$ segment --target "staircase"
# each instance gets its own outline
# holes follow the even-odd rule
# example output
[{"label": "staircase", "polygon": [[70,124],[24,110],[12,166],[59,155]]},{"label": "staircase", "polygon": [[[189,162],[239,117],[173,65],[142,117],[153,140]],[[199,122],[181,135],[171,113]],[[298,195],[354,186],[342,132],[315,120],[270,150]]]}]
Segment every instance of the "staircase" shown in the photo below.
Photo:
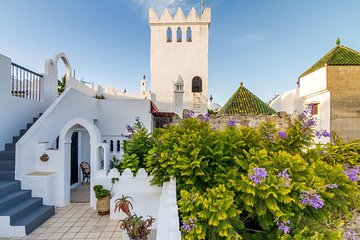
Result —
[{"label": "staircase", "polygon": [[43,205],[42,198],[31,197],[31,190],[22,190],[20,181],[15,180],[15,155],[16,143],[35,122],[39,118],[34,118],[32,123],[28,123],[26,129],[20,129],[20,135],[13,137],[13,143],[5,143],[5,150],[0,152],[0,237],[17,237],[24,236],[30,233],[54,214],[55,210],[54,206],[49,206]]}]

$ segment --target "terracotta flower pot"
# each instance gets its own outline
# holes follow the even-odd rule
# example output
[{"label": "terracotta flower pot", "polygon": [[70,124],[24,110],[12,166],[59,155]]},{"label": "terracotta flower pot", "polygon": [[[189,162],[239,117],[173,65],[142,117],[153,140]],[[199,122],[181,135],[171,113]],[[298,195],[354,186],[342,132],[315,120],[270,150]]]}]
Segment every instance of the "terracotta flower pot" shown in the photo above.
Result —
[{"label": "terracotta flower pot", "polygon": [[111,200],[110,196],[108,197],[106,197],[101,199],[97,199],[97,202],[96,207],[99,215],[106,215],[110,213],[110,198]]}]

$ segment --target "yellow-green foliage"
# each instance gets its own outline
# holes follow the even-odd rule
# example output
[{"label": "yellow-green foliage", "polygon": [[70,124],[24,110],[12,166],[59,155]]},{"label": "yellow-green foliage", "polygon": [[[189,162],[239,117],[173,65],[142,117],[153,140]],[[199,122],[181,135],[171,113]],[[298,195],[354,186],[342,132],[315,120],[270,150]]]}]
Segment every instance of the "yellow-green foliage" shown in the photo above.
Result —
[{"label": "yellow-green foliage", "polygon": [[[344,173],[344,161],[327,161],[322,151],[337,152],[339,158],[344,155],[359,159],[359,152],[354,151],[350,153],[344,148],[336,145],[318,146],[314,147],[313,136],[313,122],[303,115],[292,123],[286,131],[279,133],[272,123],[265,123],[258,129],[230,126],[222,130],[215,130],[206,122],[191,118],[185,119],[178,124],[169,126],[165,129],[156,131],[153,135],[155,142],[146,159],[147,170],[153,177],[152,183],[158,186],[175,176],[177,182],[179,211],[184,226],[184,239],[291,239],[342,239],[341,225],[351,217],[351,209],[359,207],[360,192],[357,183],[351,182]],[[316,208],[312,204],[303,202],[305,193],[315,194],[324,205]],[[253,178],[259,169],[266,172],[266,176],[257,182]],[[289,231],[281,230],[279,224],[288,222]],[[281,173],[286,173],[289,178],[281,177]]]}]

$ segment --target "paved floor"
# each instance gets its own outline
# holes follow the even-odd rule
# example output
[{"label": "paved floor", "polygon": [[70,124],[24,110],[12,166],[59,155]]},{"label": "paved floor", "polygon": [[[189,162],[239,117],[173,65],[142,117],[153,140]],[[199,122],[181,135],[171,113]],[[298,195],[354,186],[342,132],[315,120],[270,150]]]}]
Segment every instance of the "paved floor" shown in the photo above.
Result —
[{"label": "paved floor", "polygon": [[110,239],[124,240],[128,239],[127,234],[125,233],[119,228],[118,221],[114,220],[109,220],[109,215],[103,216],[99,216],[96,211],[89,207],[89,203],[70,203],[67,207],[61,208],[57,208],[54,216],[47,220],[47,221],[25,238],[7,238],[10,240],[15,240],[24,239],[28,240],[33,239],[102,239],[112,240]]},{"label": "paved floor", "polygon": [[89,203],[72,203],[64,208],[56,208],[56,214],[24,239],[100,239],[127,239],[126,234],[118,227],[118,221],[109,220],[109,215],[103,216],[99,216],[96,211],[89,207]]},{"label": "paved floor", "polygon": [[84,181],[83,185],[79,185],[79,186],[71,190],[71,197],[70,201],[76,203],[89,203],[90,201],[90,186],[89,182]]}]

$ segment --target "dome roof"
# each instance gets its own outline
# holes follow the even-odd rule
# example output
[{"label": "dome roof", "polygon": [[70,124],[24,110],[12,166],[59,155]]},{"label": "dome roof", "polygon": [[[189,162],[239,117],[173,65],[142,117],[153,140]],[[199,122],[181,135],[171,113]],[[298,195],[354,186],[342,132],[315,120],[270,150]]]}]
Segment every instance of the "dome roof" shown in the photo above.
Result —
[{"label": "dome roof", "polygon": [[209,102],[208,105],[208,109],[211,110],[216,111],[220,110],[221,107],[222,106],[215,102]]}]

